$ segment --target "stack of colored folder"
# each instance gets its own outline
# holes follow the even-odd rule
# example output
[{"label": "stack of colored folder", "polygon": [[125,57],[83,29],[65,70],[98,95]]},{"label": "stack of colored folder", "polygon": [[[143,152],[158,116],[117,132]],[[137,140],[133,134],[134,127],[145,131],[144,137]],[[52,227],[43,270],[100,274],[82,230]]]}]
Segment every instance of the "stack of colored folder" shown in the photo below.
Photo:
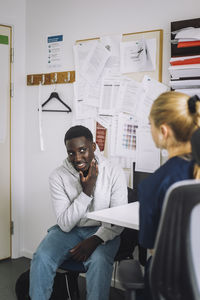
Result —
[{"label": "stack of colored folder", "polygon": [[176,90],[181,90],[189,95],[198,94],[200,95],[200,18],[197,19],[180,21],[171,23],[171,56],[169,69],[170,77],[170,84],[171,89]]}]

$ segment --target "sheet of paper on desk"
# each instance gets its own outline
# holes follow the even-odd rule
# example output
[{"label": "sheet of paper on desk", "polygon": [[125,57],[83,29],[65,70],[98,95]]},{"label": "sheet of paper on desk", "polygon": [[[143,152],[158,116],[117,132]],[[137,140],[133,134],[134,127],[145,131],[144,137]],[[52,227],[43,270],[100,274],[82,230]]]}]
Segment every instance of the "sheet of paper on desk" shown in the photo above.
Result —
[{"label": "sheet of paper on desk", "polygon": [[152,138],[150,128],[139,129],[139,127],[136,131],[136,141],[137,145],[136,150],[136,161],[135,170],[138,171],[145,172],[149,172],[151,173],[155,171],[160,165],[160,151],[155,145]]}]

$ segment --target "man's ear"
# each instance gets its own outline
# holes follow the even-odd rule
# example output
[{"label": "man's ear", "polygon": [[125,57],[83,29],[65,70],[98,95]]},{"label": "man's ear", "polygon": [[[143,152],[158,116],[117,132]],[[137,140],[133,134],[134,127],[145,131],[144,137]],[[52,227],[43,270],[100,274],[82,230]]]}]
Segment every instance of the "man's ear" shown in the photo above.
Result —
[{"label": "man's ear", "polygon": [[92,145],[93,153],[96,149],[96,143],[94,142],[93,141]]}]

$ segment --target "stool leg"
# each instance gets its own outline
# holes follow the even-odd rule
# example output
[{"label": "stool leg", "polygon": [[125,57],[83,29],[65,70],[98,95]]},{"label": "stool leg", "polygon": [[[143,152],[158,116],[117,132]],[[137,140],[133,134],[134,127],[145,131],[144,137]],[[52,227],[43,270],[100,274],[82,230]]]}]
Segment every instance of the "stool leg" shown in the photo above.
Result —
[{"label": "stool leg", "polygon": [[[68,296],[67,300],[78,300],[80,299],[80,295],[79,291],[78,284],[77,284],[73,293],[74,294],[70,293],[70,280],[69,280],[67,275],[71,274],[69,273],[65,273],[66,286],[68,294]],[[80,274],[78,273],[75,274],[74,272],[74,276],[77,276],[77,274]]]},{"label": "stool leg", "polygon": [[65,273],[66,286],[68,294],[68,298],[65,300],[72,300],[71,297],[70,293],[68,280],[67,275],[67,273]]}]

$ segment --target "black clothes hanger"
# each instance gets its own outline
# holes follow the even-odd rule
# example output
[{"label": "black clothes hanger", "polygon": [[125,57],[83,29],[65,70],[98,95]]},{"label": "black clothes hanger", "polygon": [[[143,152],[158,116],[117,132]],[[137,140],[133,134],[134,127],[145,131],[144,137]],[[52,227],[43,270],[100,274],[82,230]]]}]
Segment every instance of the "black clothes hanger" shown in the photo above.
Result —
[{"label": "black clothes hanger", "polygon": [[52,92],[47,100],[42,104],[42,108],[52,99],[55,98],[61,102],[67,109],[68,110],[52,110],[42,109],[42,111],[45,112],[72,112],[71,108],[64,102],[60,99],[59,94],[56,92]]}]

